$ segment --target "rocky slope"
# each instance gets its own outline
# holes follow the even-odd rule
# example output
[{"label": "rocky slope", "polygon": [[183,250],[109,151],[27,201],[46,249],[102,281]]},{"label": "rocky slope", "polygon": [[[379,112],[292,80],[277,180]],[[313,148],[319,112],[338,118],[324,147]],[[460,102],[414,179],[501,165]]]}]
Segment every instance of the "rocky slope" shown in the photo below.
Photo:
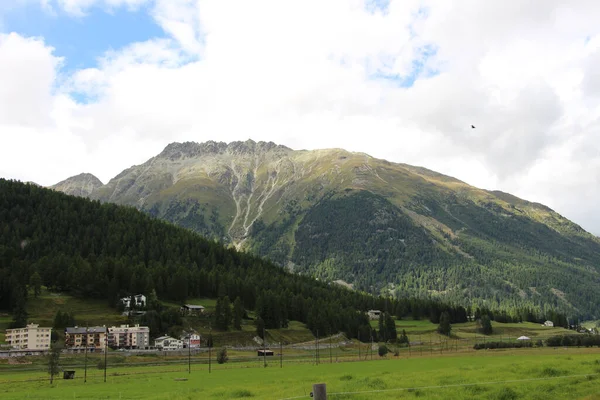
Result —
[{"label": "rocky slope", "polygon": [[91,174],[87,173],[82,173],[62,181],[50,187],[52,189],[60,191],[71,195],[83,197],[88,197],[97,189],[103,186],[103,183],[98,178]]},{"label": "rocky slope", "polygon": [[[600,302],[595,292],[600,279],[600,241],[580,227],[543,205],[526,201],[502,192],[477,189],[458,180],[426,169],[373,158],[366,154],[335,149],[296,151],[279,144],[249,141],[243,142],[172,143],[144,164],[127,169],[103,186],[93,186],[87,196],[101,201],[132,205],[151,214],[224,242],[263,255],[296,272],[310,274],[324,280],[348,282],[356,288],[374,292],[389,291],[398,295],[409,294],[435,295],[459,302],[479,302],[504,307],[527,305],[564,309],[590,315]],[[77,186],[61,184],[53,188],[64,191]]]}]

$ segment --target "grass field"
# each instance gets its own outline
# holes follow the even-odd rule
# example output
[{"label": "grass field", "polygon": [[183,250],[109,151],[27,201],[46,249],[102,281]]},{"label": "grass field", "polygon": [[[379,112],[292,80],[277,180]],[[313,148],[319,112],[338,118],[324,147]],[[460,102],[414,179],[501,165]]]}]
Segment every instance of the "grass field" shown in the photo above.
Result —
[{"label": "grass field", "polygon": [[81,369],[77,370],[75,380],[57,379],[51,387],[48,380],[26,381],[45,377],[38,372],[2,372],[0,379],[0,398],[5,399],[225,399],[245,398],[270,399],[308,398],[313,383],[326,383],[329,397],[336,399],[449,399],[551,399],[559,398],[600,399],[600,349],[544,349],[476,352],[466,355],[458,355],[388,358],[372,361],[311,364],[285,363],[282,368],[272,359],[266,369],[260,363],[212,365],[212,373],[208,373],[207,365],[193,365],[191,375],[187,371],[187,364],[150,367],[124,366],[108,370],[107,383],[103,383],[103,371],[89,368],[87,383],[83,382]]}]

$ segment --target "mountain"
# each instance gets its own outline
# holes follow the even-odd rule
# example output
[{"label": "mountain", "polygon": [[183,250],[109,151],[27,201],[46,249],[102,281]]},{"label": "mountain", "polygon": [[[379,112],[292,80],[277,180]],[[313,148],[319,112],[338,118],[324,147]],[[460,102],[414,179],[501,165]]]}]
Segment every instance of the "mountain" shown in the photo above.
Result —
[{"label": "mountain", "polygon": [[363,153],[353,153],[341,149],[295,150],[270,142],[248,142],[171,143],[160,154],[141,165],[127,169],[88,196],[93,199],[131,206],[204,235],[266,257],[296,273],[312,275],[326,281],[343,281],[369,293],[391,292],[398,296],[438,296],[450,301],[505,308],[524,305],[548,309],[554,308],[587,316],[596,315],[600,299],[596,293],[600,278],[600,240],[544,205],[526,201],[506,193],[479,189],[451,177],[423,168],[377,159]]},{"label": "mountain", "polygon": [[87,173],[82,173],[62,181],[50,187],[52,189],[76,196],[85,197],[89,196],[97,189],[103,186],[103,183],[98,178],[91,174]]}]

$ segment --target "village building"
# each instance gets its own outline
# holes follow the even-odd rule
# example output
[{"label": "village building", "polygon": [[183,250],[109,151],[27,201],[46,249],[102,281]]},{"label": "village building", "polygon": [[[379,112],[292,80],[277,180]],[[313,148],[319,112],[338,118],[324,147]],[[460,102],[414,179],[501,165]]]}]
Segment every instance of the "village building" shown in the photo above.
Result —
[{"label": "village building", "polygon": [[547,320],[546,322],[545,320],[544,326],[550,327],[554,327],[554,323],[551,321]]},{"label": "village building", "polygon": [[190,348],[199,348],[201,344],[201,337],[198,333],[194,332],[183,332],[180,337],[180,339],[183,343],[183,348],[188,348],[188,344]]},{"label": "village building", "polygon": [[137,324],[133,326],[127,325],[121,325],[118,327],[114,326],[108,328],[108,346],[112,348],[137,349],[148,349],[150,346],[150,333],[148,327]]},{"label": "village building", "polygon": [[105,349],[107,341],[107,329],[105,326],[101,327],[80,327],[76,326],[74,327],[67,327],[65,330],[65,348],[70,349],[75,352],[82,352],[86,350],[93,352],[97,350],[102,351]]},{"label": "village building", "polygon": [[369,310],[367,313],[370,320],[378,320],[381,314],[381,311],[379,310]]},{"label": "village building", "polygon": [[9,344],[12,349],[25,350],[34,350],[38,351],[43,350],[47,350],[50,348],[52,327],[39,327],[39,324],[32,324],[27,325],[25,328],[6,329],[5,342]]},{"label": "village building", "polygon": [[155,347],[160,350],[168,351],[175,350],[179,350],[183,348],[183,341],[178,339],[173,338],[169,336],[162,336],[155,339]]},{"label": "village building", "polygon": [[186,305],[181,306],[180,308],[180,312],[185,315],[198,315],[202,313],[204,313],[205,307],[198,305],[184,304]]},{"label": "village building", "polygon": [[146,296],[142,294],[137,295],[125,297],[120,299],[120,301],[124,306],[125,310],[129,310],[133,304],[135,308],[139,307],[145,307],[147,303],[147,301]]}]

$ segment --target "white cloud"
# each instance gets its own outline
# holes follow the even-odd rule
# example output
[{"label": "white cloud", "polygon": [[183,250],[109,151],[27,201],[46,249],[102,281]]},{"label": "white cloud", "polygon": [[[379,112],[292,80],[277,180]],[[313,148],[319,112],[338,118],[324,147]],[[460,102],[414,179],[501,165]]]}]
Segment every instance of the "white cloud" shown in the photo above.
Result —
[{"label": "white cloud", "polygon": [[[599,234],[600,218],[594,219],[596,204],[600,198],[600,76],[600,3],[592,1],[498,2],[435,0],[392,0],[385,11],[368,10],[362,0],[255,0],[154,0],[60,0],[54,4],[75,15],[83,15],[95,6],[110,8],[151,4],[151,15],[167,34],[167,39],[154,39],[105,54],[97,68],[76,71],[65,84],[56,79],[61,59],[40,41],[5,34],[0,41],[0,80],[10,83],[0,87],[0,133],[3,145],[24,146],[39,143],[35,151],[19,153],[0,150],[0,173],[49,184],[83,171],[96,173],[104,182],[133,163],[141,163],[173,140],[271,140],[297,148],[341,147],[396,161],[426,166],[484,188],[504,190],[548,205]],[[440,71],[435,77],[421,76],[410,89],[376,76],[409,77],[415,73],[414,59],[424,61],[426,71]],[[95,99],[89,104],[77,104],[67,96],[73,90]],[[433,56],[423,60],[424,48],[436,51]]]}]

